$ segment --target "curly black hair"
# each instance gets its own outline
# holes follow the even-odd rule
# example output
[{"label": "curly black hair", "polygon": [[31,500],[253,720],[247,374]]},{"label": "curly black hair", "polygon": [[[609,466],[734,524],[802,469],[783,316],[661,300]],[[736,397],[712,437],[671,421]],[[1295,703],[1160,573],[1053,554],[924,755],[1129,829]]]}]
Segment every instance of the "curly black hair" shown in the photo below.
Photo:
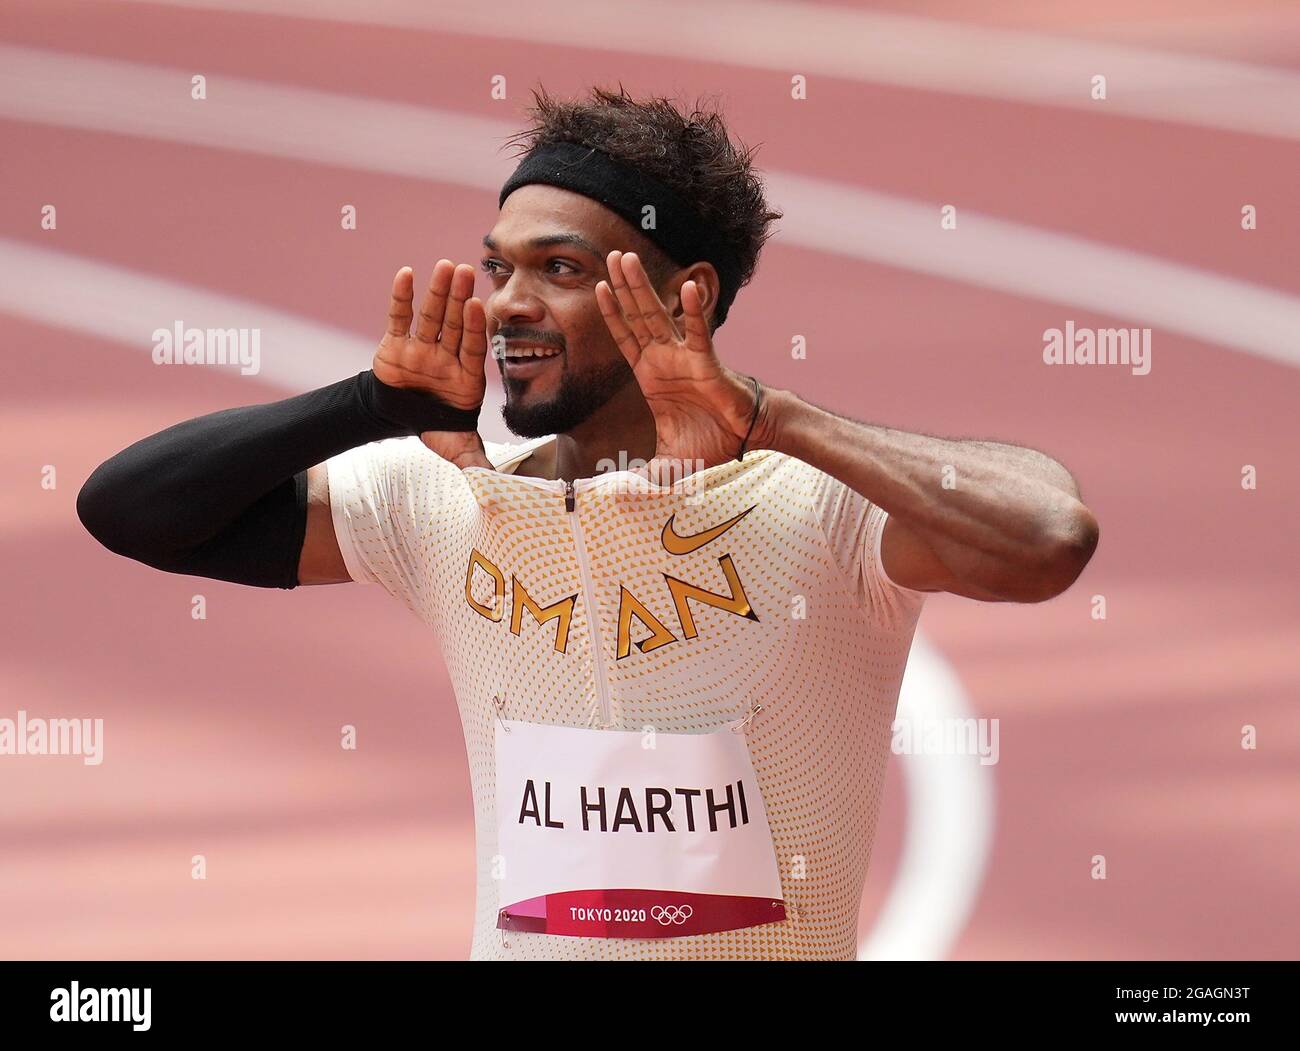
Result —
[{"label": "curly black hair", "polygon": [[[617,92],[593,86],[588,100],[556,100],[540,85],[532,91],[531,126],[507,139],[507,145],[516,145],[520,157],[543,145],[564,141],[593,147],[660,180],[692,204],[733,249],[740,264],[740,277],[736,290],[718,302],[711,318],[712,330],[725,322],[733,294],[752,279],[761,249],[773,232],[769,226],[783,214],[769,209],[760,178],[751,161],[755,148],[732,142],[718,107],[697,99],[689,113],[679,111],[669,97],[632,98],[620,82]],[[646,265],[652,279],[658,282],[676,266],[661,252]]]}]

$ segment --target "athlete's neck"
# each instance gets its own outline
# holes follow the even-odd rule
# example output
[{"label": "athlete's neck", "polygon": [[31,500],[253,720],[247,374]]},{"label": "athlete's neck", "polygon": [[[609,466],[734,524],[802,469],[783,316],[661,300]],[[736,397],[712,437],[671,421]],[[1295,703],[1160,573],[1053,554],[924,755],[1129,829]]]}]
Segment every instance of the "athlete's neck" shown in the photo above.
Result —
[{"label": "athlete's neck", "polygon": [[540,478],[569,480],[592,477],[613,470],[627,470],[638,460],[648,462],[653,456],[656,444],[656,434],[653,416],[635,380],[626,385],[580,425],[557,435],[554,442],[548,443],[520,463],[514,474]]}]

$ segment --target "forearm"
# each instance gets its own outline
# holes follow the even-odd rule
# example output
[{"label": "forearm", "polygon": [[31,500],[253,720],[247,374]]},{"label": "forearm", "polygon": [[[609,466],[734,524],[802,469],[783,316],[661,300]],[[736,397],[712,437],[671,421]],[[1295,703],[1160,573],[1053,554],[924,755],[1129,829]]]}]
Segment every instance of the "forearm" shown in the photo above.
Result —
[{"label": "forearm", "polygon": [[141,440],[98,466],[78,494],[77,511],[85,527],[108,549],[169,572],[186,572],[260,586],[293,587],[306,513],[304,472],[312,466],[359,444],[431,429],[474,429],[478,413],[451,409],[432,396],[384,386],[370,372],[282,401],[224,410],[183,422]]},{"label": "forearm", "polygon": [[1041,580],[1043,588],[1074,580],[1096,542],[1096,522],[1080,501],[1075,481],[1061,464],[1033,450],[991,442],[941,439],[858,422],[811,405],[787,390],[772,394],[771,446],[813,465],[871,500],[917,534],[952,575],[981,592],[1011,596],[1029,580]]}]

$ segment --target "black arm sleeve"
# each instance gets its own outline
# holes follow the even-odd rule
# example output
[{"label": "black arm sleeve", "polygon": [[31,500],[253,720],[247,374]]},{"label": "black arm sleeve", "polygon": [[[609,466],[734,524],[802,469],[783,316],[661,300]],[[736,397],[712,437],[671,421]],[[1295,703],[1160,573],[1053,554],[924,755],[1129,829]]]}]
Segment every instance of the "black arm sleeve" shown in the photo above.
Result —
[{"label": "black arm sleeve", "polygon": [[475,431],[480,409],[460,410],[427,393],[387,386],[367,370],[347,380],[277,402],[223,410],[178,424],[138,441],[96,468],[77,495],[77,514],[87,530],[109,550],[162,570],[262,587],[294,588],[298,585],[297,572],[307,521],[307,469],[360,444],[432,430]]}]

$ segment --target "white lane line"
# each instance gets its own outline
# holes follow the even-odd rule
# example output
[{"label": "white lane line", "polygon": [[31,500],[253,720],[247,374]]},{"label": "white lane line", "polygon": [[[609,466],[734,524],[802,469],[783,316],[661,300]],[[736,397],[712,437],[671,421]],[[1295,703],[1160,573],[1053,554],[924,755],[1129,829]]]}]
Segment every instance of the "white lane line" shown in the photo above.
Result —
[{"label": "white lane line", "polygon": [[0,116],[51,125],[239,151],[463,185],[499,188],[513,167],[508,156],[496,152],[513,129],[504,123],[419,106],[218,75],[208,76],[208,98],[197,102],[189,96],[193,71],[0,44]]},{"label": "white lane line", "polygon": [[[780,74],[784,84],[773,84],[774,97],[789,97],[789,77],[802,74],[1083,110],[1105,119],[1116,116],[1172,122],[1300,140],[1300,77],[1289,70],[1046,32],[1010,29],[830,5],[762,0],[619,0],[567,0],[561,5],[530,0],[497,0],[490,4],[432,5],[423,0],[139,0],[179,7],[265,14],[425,31],[469,34],[491,39],[640,54],[767,70]],[[1108,99],[1100,104],[1090,98],[1091,78],[1099,73],[1108,78]]]},{"label": "white lane line", "polygon": [[[995,828],[995,805],[992,766],[981,766],[978,756],[909,754],[897,756],[904,774],[907,796],[902,854],[891,889],[868,936],[860,943],[859,960],[942,959],[949,954],[968,922],[983,884]],[[919,631],[914,639],[900,693],[897,717],[917,728],[936,720],[963,722],[976,716],[954,670]]]},{"label": "white lane line", "polygon": [[[0,237],[0,312],[137,348],[144,354],[152,353],[154,329],[172,329],[176,321],[197,329],[260,329],[260,373],[243,377],[238,365],[210,366],[252,384],[266,384],[296,394],[338,381],[369,367],[385,320],[379,318],[373,340],[259,303],[216,293],[168,279],[98,262],[75,255]],[[494,368],[489,370],[487,393],[481,417],[481,432],[488,441],[518,441],[498,415],[504,396]]]},{"label": "white lane line", "polygon": [[[777,171],[766,179],[774,200],[788,206],[779,237],[806,247],[1024,297],[1094,311],[1121,327],[1152,327],[1155,340],[1165,331],[1294,366],[1300,366],[1300,297],[1217,273],[1066,234],[992,217],[958,206],[957,230],[943,231],[939,224],[939,205],[882,194],[834,182]],[[1033,346],[1007,348],[1007,353],[1035,353]],[[1054,327],[1064,327],[1064,314]]]},{"label": "white lane line", "polygon": [[[260,304],[12,240],[0,239],[0,271],[8,276],[0,285],[0,312],[150,351],[154,328],[170,328],[177,319],[194,328],[261,328],[263,371],[247,379],[296,393],[333,382],[367,366],[370,352],[364,338]],[[986,782],[963,777],[952,761],[912,755],[903,757],[908,799],[903,861],[880,920],[862,958],[941,958],[960,934],[981,885],[992,821]],[[971,717],[970,707],[953,672],[917,632],[902,686],[898,715],[914,719]],[[489,381],[481,426],[486,441],[518,443],[499,418],[500,386]],[[68,309],[68,288],[76,288],[76,309]]]},{"label": "white lane line", "polygon": [[[1300,297],[1219,274],[1089,240],[983,215],[960,206],[956,231],[939,229],[939,204],[882,194],[846,184],[779,171],[766,173],[771,200],[786,213],[773,244],[795,245],[1100,313],[1117,325],[1156,328],[1300,367]],[[48,124],[238,150],[467,186],[495,193],[514,166],[511,158],[498,150],[516,126],[427,108],[231,78],[212,81],[207,102],[193,103],[188,94],[188,75],[178,70],[0,45],[0,115]]]}]

